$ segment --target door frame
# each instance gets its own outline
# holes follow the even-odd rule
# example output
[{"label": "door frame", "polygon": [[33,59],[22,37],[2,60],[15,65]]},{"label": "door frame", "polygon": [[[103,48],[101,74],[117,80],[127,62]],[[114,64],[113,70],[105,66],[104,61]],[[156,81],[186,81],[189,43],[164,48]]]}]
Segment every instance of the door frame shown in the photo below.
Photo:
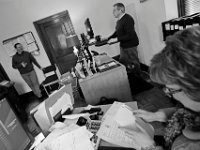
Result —
[{"label": "door frame", "polygon": [[[4,79],[2,80],[6,80],[10,81],[10,80],[6,72],[5,71],[5,70],[0,62],[0,76]],[[1,83],[1,79],[0,81]]]},{"label": "door frame", "polygon": [[[33,22],[35,28],[42,43],[48,57],[50,61],[50,62],[52,65],[56,63],[56,61],[52,55],[51,51],[53,50],[53,47],[48,45],[51,45],[50,42],[51,41],[45,40],[44,27],[45,27],[44,24],[50,22],[51,22],[58,18],[58,19],[64,16],[69,16],[69,14],[68,10],[66,10],[61,12],[50,16],[39,20]],[[49,49],[51,50],[48,50]]]}]

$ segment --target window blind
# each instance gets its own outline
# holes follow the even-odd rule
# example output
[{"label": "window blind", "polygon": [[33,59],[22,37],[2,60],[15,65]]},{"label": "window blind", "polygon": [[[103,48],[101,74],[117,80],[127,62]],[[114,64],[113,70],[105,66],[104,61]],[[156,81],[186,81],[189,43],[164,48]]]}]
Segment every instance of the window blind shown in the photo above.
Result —
[{"label": "window blind", "polygon": [[186,14],[186,16],[194,14],[200,12],[200,0],[178,0],[178,4],[179,16],[182,17],[180,16],[185,16]]},{"label": "window blind", "polygon": [[200,0],[184,0],[185,2],[185,15],[190,15],[200,12]]}]

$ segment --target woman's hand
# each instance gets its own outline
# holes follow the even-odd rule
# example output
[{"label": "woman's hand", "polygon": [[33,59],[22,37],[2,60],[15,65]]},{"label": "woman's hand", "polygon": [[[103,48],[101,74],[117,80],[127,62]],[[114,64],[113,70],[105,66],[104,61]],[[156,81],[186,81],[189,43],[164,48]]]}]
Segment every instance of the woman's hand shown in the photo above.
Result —
[{"label": "woman's hand", "polygon": [[157,121],[157,119],[156,121],[157,117],[156,113],[150,112],[143,110],[140,109],[138,110],[133,111],[133,114],[138,117],[141,118],[147,122],[150,122]]}]

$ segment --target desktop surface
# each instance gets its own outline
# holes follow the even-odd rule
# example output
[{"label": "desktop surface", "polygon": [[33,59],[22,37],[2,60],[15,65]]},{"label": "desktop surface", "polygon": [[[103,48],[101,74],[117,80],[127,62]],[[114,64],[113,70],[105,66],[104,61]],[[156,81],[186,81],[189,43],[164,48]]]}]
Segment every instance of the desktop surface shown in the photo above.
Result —
[{"label": "desktop surface", "polygon": [[[120,147],[120,146],[109,143],[103,140],[101,140],[99,146],[98,150],[135,150],[132,148],[128,148]],[[138,109],[137,104],[137,102],[135,101],[129,101],[131,102],[126,102],[125,104],[134,110],[137,109]],[[113,104],[110,104],[106,105],[98,105],[93,107],[100,107],[101,109],[104,113],[105,114],[109,109],[112,105]],[[74,114],[78,114],[82,112],[84,109],[85,111],[85,107],[78,107],[80,108],[75,108],[72,113]],[[64,123],[66,124],[70,123],[68,119],[66,119]]]}]

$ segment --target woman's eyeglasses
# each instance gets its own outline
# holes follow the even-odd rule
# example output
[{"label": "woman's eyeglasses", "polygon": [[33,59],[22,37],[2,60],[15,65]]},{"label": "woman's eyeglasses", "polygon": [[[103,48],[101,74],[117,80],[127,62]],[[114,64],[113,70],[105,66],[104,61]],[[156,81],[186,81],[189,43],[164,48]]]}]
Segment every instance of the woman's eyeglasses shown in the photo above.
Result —
[{"label": "woman's eyeglasses", "polygon": [[166,87],[164,87],[163,90],[166,95],[170,97],[173,97],[174,94],[184,91],[181,89],[174,89]]}]

